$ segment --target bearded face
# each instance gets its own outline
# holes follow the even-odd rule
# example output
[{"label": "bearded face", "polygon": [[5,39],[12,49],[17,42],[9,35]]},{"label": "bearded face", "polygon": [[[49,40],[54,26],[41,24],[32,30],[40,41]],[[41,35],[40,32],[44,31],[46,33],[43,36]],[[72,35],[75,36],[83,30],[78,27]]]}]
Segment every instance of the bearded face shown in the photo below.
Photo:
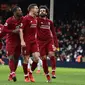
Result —
[{"label": "bearded face", "polygon": [[48,16],[47,15],[46,9],[42,8],[41,8],[39,12],[39,16],[42,17]]}]

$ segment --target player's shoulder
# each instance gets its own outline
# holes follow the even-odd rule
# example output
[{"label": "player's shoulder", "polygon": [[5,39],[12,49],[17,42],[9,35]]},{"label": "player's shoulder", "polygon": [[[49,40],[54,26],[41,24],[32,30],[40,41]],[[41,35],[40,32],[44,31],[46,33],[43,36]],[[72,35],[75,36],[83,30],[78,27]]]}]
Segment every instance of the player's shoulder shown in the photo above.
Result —
[{"label": "player's shoulder", "polygon": [[24,16],[25,20],[27,18],[30,18],[30,14],[29,16],[28,14]]},{"label": "player's shoulder", "polygon": [[8,23],[12,22],[13,16],[11,17],[10,17],[5,21]]},{"label": "player's shoulder", "polygon": [[22,18],[22,22],[26,22],[26,16],[23,16]]},{"label": "player's shoulder", "polygon": [[27,15],[26,14],[23,18],[25,21],[29,19],[29,16]]},{"label": "player's shoulder", "polygon": [[25,18],[25,16],[20,17],[24,20]]},{"label": "player's shoulder", "polygon": [[24,16],[24,20],[25,22],[29,22],[32,21],[32,17],[31,16],[27,14],[27,15]]},{"label": "player's shoulder", "polygon": [[49,19],[48,20],[47,18],[48,22],[53,23],[53,21]]},{"label": "player's shoulder", "polygon": [[52,20],[48,19],[51,25],[54,25],[54,22]]},{"label": "player's shoulder", "polygon": [[9,26],[7,25],[12,23],[13,16],[11,17],[9,17],[6,21],[4,25],[5,26]]},{"label": "player's shoulder", "polygon": [[24,19],[28,18],[27,17],[27,15],[23,16]]}]

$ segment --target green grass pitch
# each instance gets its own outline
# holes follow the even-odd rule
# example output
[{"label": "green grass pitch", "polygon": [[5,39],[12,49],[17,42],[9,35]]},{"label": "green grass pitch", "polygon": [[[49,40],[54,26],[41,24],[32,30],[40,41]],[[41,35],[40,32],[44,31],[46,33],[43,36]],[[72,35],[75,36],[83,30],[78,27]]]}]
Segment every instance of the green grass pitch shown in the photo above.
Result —
[{"label": "green grass pitch", "polygon": [[[52,79],[52,82],[51,83],[47,83],[46,80],[45,76],[42,74],[44,74],[42,69],[40,74],[36,74],[36,70],[34,73],[33,71],[33,74],[35,78],[36,82],[34,83],[30,82],[32,83],[26,83],[24,82],[24,78],[23,74],[24,76],[23,72],[22,67],[18,67],[16,74],[17,76],[17,82],[14,82],[10,81],[12,82],[7,81],[9,72],[9,70],[8,66],[1,66],[0,64],[0,85],[85,85],[85,69],[81,69],[67,68],[57,68],[56,70],[57,78],[56,79]],[[50,67],[50,71],[51,73],[51,69]]]}]

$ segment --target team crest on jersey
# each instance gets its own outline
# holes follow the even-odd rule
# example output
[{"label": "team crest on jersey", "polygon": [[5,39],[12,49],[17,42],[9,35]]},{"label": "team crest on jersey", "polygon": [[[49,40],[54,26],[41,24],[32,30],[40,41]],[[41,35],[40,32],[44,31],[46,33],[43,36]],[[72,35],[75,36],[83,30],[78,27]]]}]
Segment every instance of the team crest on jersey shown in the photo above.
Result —
[{"label": "team crest on jersey", "polygon": [[48,25],[50,25],[50,22],[48,22]]},{"label": "team crest on jersey", "polygon": [[32,24],[32,21],[31,22]]},{"label": "team crest on jersey", "polygon": [[43,24],[43,22],[40,23]]}]

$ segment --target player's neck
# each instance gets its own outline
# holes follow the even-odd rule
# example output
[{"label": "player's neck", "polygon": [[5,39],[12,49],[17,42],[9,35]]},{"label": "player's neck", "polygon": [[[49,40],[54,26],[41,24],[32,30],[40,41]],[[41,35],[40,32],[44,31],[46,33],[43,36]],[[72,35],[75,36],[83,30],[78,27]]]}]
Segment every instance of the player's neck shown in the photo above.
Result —
[{"label": "player's neck", "polygon": [[19,17],[15,15],[14,14],[14,18],[18,20],[19,19],[21,18]]},{"label": "player's neck", "polygon": [[31,12],[29,12],[29,15],[35,18],[36,16]]}]

